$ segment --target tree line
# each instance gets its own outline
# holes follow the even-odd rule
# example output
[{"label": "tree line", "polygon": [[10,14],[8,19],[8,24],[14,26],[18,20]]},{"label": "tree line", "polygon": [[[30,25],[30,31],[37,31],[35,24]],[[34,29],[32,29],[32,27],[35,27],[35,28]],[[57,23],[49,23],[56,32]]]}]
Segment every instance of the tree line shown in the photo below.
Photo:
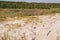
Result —
[{"label": "tree line", "polygon": [[45,9],[56,8],[60,8],[60,3],[33,3],[21,2],[10,2],[4,1],[0,1],[0,8],[7,8],[20,9]]}]

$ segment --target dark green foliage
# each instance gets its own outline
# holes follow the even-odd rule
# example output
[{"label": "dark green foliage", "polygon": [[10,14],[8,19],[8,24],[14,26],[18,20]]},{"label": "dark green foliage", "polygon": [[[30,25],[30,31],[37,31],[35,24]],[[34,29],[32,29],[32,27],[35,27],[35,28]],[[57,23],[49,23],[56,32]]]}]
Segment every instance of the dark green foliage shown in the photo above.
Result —
[{"label": "dark green foliage", "polygon": [[60,8],[60,3],[33,3],[21,2],[10,2],[0,1],[0,8],[7,8],[20,9],[45,9],[56,8]]}]

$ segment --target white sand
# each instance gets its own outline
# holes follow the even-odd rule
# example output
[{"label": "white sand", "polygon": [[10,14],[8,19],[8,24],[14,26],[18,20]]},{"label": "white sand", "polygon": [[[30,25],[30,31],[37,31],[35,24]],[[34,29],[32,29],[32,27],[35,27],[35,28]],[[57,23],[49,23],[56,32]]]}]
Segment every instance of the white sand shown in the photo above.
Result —
[{"label": "white sand", "polygon": [[[39,19],[33,20],[33,18],[31,22],[29,22],[28,18],[24,18],[19,20],[8,21],[0,22],[0,40],[60,40],[60,14],[57,14],[53,15],[49,15],[35,16],[35,17]],[[25,23],[26,20],[28,20],[28,23]]]}]

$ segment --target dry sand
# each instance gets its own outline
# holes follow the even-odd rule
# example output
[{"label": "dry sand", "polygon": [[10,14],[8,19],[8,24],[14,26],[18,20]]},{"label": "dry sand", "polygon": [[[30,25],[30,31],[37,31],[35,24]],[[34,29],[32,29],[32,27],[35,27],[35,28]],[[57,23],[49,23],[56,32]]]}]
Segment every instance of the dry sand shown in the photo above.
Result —
[{"label": "dry sand", "polygon": [[37,16],[33,16],[36,17],[31,19],[29,18],[23,18],[19,20],[15,20],[9,21],[0,22],[0,40],[60,40],[60,14],[56,13],[58,14],[50,15],[45,15]]}]

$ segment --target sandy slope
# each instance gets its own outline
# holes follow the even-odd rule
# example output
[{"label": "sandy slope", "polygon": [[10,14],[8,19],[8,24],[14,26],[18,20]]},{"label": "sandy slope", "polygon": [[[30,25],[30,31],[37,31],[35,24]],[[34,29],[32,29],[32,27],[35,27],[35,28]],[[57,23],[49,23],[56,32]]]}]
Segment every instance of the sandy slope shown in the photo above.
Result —
[{"label": "sandy slope", "polygon": [[49,15],[35,16],[30,18],[30,17],[27,18],[23,18],[19,20],[8,21],[0,22],[0,40],[60,40],[60,14],[55,14],[53,15]]}]

